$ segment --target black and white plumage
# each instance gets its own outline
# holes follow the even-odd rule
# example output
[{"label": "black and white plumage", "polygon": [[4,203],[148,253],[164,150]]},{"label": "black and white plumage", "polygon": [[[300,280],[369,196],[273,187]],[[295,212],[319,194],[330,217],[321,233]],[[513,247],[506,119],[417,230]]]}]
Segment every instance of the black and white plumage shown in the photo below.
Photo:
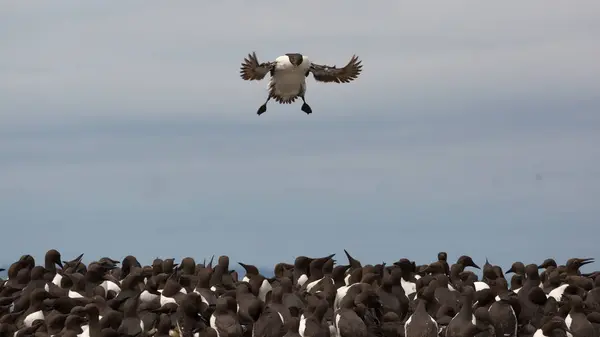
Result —
[{"label": "black and white plumage", "polygon": [[[470,337],[501,336],[555,337],[559,336],[598,337],[597,328],[600,323],[600,271],[584,273],[578,270],[583,259],[547,270],[549,290],[542,290],[537,263],[522,265],[528,276],[518,295],[509,289],[501,267],[486,263],[482,280],[490,287],[473,292],[477,275],[465,270],[466,266],[476,266],[472,258],[465,255],[449,266],[449,277],[439,257],[426,264],[419,264],[403,257],[393,264],[364,264],[349,255],[347,265],[336,265],[333,254],[326,257],[297,256],[293,265],[281,260],[274,268],[274,277],[266,279],[272,288],[262,300],[260,293],[266,278],[256,266],[244,263],[248,283],[230,269],[229,256],[219,256],[217,265],[203,263],[197,264],[192,257],[183,258],[178,269],[172,259],[155,259],[153,263],[142,267],[134,256],[128,255],[121,263],[121,267],[110,269],[116,263],[106,260],[92,261],[78,270],[66,264],[49,273],[58,251],[49,250],[41,266],[29,255],[25,255],[7,267],[9,280],[5,283],[0,282],[0,336],[77,337],[120,336],[155,337],[353,337],[440,337],[449,336]],[[416,296],[409,296],[407,310],[391,304],[391,296],[405,299],[403,278],[416,285]],[[162,293],[177,298],[161,306],[158,299],[143,303],[142,294],[146,291]],[[101,281],[112,279],[122,290],[118,293],[104,290]],[[53,283],[53,272],[64,275],[59,286]],[[352,272],[347,279],[338,267]],[[561,290],[558,300],[551,293],[557,289]],[[308,292],[306,288],[315,280],[319,280]],[[180,289],[188,293],[179,297]],[[461,305],[455,304],[457,295]],[[325,282],[330,276],[334,282]],[[80,295],[74,298],[69,292]]]},{"label": "black and white plumage", "polygon": [[250,81],[253,80],[261,80],[269,73],[271,77],[268,86],[269,95],[265,103],[258,109],[257,114],[260,115],[266,111],[269,100],[272,99],[281,104],[291,104],[299,97],[304,101],[301,110],[308,114],[312,113],[311,107],[307,104],[305,99],[306,87],[306,78],[311,72],[316,81],[327,83],[347,83],[352,81],[358,77],[362,70],[362,66],[361,62],[355,54],[344,67],[338,68],[334,66],[322,65],[311,62],[306,56],[298,53],[289,53],[278,57],[273,61],[261,63],[258,61],[255,51],[246,58],[242,64],[240,72],[242,79]]}]

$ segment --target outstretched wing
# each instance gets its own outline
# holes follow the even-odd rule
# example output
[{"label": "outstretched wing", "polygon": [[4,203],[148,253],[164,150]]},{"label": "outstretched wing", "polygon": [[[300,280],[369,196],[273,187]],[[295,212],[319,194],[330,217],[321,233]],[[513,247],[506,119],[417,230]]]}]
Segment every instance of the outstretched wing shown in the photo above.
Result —
[{"label": "outstretched wing", "polygon": [[347,83],[357,78],[362,70],[362,66],[361,62],[355,54],[348,63],[347,65],[342,68],[338,68],[334,66],[321,65],[313,63],[311,65],[310,70],[313,74],[315,80],[328,83],[332,82],[339,83]]},{"label": "outstretched wing", "polygon": [[253,54],[249,54],[242,64],[240,73],[243,80],[262,80],[271,69],[275,66],[275,62],[259,63],[255,52],[251,53]]}]

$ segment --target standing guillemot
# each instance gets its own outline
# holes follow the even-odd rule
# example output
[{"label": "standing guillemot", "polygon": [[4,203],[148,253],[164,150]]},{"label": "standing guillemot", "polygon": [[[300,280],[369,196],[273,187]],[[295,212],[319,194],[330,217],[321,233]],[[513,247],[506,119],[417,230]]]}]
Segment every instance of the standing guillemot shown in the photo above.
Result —
[{"label": "standing guillemot", "polygon": [[457,337],[465,335],[464,331],[469,328],[470,325],[476,325],[476,318],[474,314],[473,307],[473,301],[475,294],[475,289],[470,286],[465,286],[460,296],[461,307],[459,311],[452,319],[449,323],[445,335],[447,337]]},{"label": "standing guillemot", "polygon": [[227,297],[221,297],[217,299],[216,307],[214,312],[210,318],[210,327],[214,329],[217,333],[217,336],[237,337],[241,337],[243,333],[242,327],[235,312],[229,309]]},{"label": "standing guillemot", "polygon": [[323,270],[324,265],[336,255],[332,254],[325,257],[315,259],[310,263],[309,267],[309,271],[310,275],[309,275],[305,285],[303,285],[301,289],[305,289],[310,292],[311,288],[315,286],[319,281],[325,277]]},{"label": "standing guillemot", "polygon": [[496,330],[500,332],[502,336],[509,337],[517,337],[518,323],[516,314],[513,306],[519,306],[517,294],[507,290],[496,297],[498,297],[498,300],[491,304],[488,310],[489,315],[494,325]]},{"label": "standing guillemot", "polygon": [[348,260],[349,266],[350,267],[346,270],[344,279],[345,285],[349,285],[349,279],[352,272],[357,269],[362,269],[362,265],[360,261],[356,259],[348,253],[348,251],[344,249],[344,253],[345,253]]},{"label": "standing guillemot", "polygon": [[367,327],[364,321],[357,313],[355,307],[355,298],[349,297],[345,297],[340,304],[340,309],[336,310],[333,322],[337,337],[367,337],[368,335]]},{"label": "standing guillemot", "polygon": [[433,293],[433,289],[425,287],[420,289],[416,292],[419,295],[416,301],[416,308],[406,321],[404,325],[404,337],[438,337],[438,324],[428,312],[428,306],[434,304],[436,300]]},{"label": "standing guillemot", "polygon": [[245,58],[240,71],[242,79],[250,81],[253,80],[262,80],[268,72],[271,76],[268,87],[269,92],[268,97],[264,104],[259,107],[257,114],[260,115],[267,110],[267,104],[271,98],[281,104],[292,104],[298,97],[302,99],[303,103],[301,110],[308,114],[312,113],[311,107],[307,104],[305,99],[306,89],[306,78],[311,72],[316,81],[327,83],[347,83],[352,81],[358,77],[362,70],[361,62],[355,54],[343,68],[338,68],[334,66],[322,65],[311,62],[306,56],[298,53],[290,53],[277,57],[274,61],[259,63],[255,51],[246,58]]},{"label": "standing guillemot", "polygon": [[[584,310],[584,306],[581,297],[574,295],[563,295],[564,299],[570,304],[571,308],[569,312],[564,321],[569,329],[570,334],[574,336],[581,337],[596,337],[597,335],[594,327],[588,319],[586,314]],[[566,335],[569,336],[569,333]]]},{"label": "standing guillemot", "polygon": [[242,263],[243,262],[238,262],[239,265],[243,267],[246,273],[241,282],[248,282],[251,286],[252,293],[257,296],[262,302],[266,302],[266,294],[273,289],[268,279],[261,274],[256,266]]},{"label": "standing guillemot", "polygon": [[299,333],[302,337],[319,336],[328,336],[330,333],[330,329],[324,318],[329,308],[329,305],[327,300],[319,294],[315,295],[312,295],[312,300],[314,301],[311,306],[313,308],[312,312],[305,311],[303,315],[300,316]]},{"label": "standing guillemot", "polygon": [[303,286],[308,279],[309,273],[309,269],[310,263],[315,259],[304,256],[299,256],[295,258],[293,273],[293,278],[292,280],[294,285]]},{"label": "standing guillemot", "polygon": [[515,293],[519,292],[523,284],[525,277],[525,266],[523,262],[515,261],[511,266],[505,273],[505,275],[511,273],[515,274],[511,277],[510,284],[510,290],[514,291]]},{"label": "standing guillemot", "polygon": [[[60,287],[63,276],[62,274],[66,272],[70,273],[77,272],[76,268],[79,267],[84,254],[81,254],[73,260],[69,261],[56,262],[56,260],[60,261],[61,257],[60,253],[56,250],[52,249],[46,253],[45,260],[46,269],[49,271],[46,277],[48,277],[53,274],[52,283]],[[57,270],[55,264],[58,264],[61,268],[60,272]]]},{"label": "standing guillemot", "polygon": [[415,272],[416,270],[416,266],[414,262],[404,258],[396,262],[394,262],[394,266],[400,267],[402,277],[400,281],[406,296],[410,296],[411,294],[415,294],[415,296],[411,296],[414,298],[416,295],[416,280],[417,280]]},{"label": "standing guillemot", "polygon": [[214,291],[217,289],[217,286],[222,286],[227,289],[235,289],[234,281],[229,271],[229,258],[227,255],[223,255],[218,258],[218,262],[214,269],[210,279],[211,290]]},{"label": "standing guillemot", "polygon": [[[461,278],[461,276],[467,267],[472,267],[478,269],[482,269],[476,264],[475,264],[471,257],[466,255],[461,255],[457,260],[457,262],[450,267],[450,278],[452,283],[450,286],[452,287],[451,290],[455,290],[455,287],[459,287],[465,282]],[[478,291],[474,281],[472,286]]]},{"label": "standing guillemot", "polygon": [[46,281],[52,281],[56,276],[58,271],[56,267],[58,265],[62,270],[64,267],[61,258],[61,254],[55,249],[51,249],[46,252],[44,261],[44,266],[45,270],[44,277]]},{"label": "standing guillemot", "polygon": [[450,267],[447,261],[447,253],[445,252],[439,252],[438,255],[438,262],[439,262],[443,265],[445,274],[449,276],[450,276]]},{"label": "standing guillemot", "polygon": [[396,268],[392,270],[385,269],[384,272],[381,283],[377,291],[377,295],[378,295],[385,312],[392,312],[402,319],[404,318],[409,308],[409,298],[406,296],[400,283],[401,275],[399,268]]},{"label": "standing guillemot", "polygon": [[25,327],[31,327],[34,321],[39,320],[44,320],[45,316],[43,312],[43,301],[49,297],[49,293],[44,290],[39,288],[33,290],[30,295],[30,301],[29,308],[25,311],[24,316],[23,323]]},{"label": "standing guillemot", "polygon": [[117,330],[118,334],[129,336],[136,336],[140,334],[144,331],[144,325],[142,321],[137,314],[139,303],[139,298],[140,294],[138,294],[133,297],[126,299],[123,305],[123,318],[120,325]]}]

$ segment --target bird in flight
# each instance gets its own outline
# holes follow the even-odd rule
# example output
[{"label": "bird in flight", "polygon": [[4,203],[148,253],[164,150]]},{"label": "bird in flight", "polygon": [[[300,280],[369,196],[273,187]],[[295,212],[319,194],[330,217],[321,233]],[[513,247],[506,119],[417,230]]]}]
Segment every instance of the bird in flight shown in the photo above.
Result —
[{"label": "bird in flight", "polygon": [[362,70],[362,66],[361,62],[355,54],[344,67],[338,68],[335,66],[317,64],[310,61],[307,56],[297,53],[289,53],[278,57],[273,61],[261,63],[258,61],[255,51],[243,60],[245,61],[241,65],[241,69],[240,74],[242,79],[249,81],[256,80],[262,80],[269,72],[270,78],[268,86],[268,96],[264,104],[259,107],[257,114],[261,116],[267,109],[267,103],[272,99],[281,104],[292,104],[298,97],[302,99],[303,103],[301,110],[308,114],[312,114],[312,109],[306,102],[305,96],[306,92],[306,78],[311,72],[316,81],[327,83],[347,83],[356,79]]}]

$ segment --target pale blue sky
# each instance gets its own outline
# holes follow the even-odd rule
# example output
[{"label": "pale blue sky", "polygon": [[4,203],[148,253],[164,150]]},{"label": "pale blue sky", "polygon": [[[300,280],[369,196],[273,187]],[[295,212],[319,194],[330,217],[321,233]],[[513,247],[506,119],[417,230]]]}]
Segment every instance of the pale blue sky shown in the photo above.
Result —
[{"label": "pale blue sky", "polygon": [[[0,3],[0,221],[2,228],[1,263],[9,262],[27,252],[41,258],[48,248],[58,248],[66,258],[84,252],[89,259],[107,255],[120,259],[130,252],[146,263],[156,256],[181,258],[228,254],[234,260],[269,266],[297,255],[319,256],[337,252],[342,262],[344,247],[365,262],[392,261],[405,256],[424,264],[446,249],[452,259],[467,253],[482,265],[486,257],[506,268],[515,259],[536,263],[551,255],[563,263],[570,256],[588,257],[597,254],[600,182],[600,44],[600,1],[557,2],[537,1],[370,2],[346,1],[273,3],[265,0],[237,3],[189,1],[4,1]],[[239,63],[252,50],[265,62],[287,52],[302,52],[318,63],[343,65],[355,53],[364,61],[363,75],[351,84],[320,84],[309,78],[307,98],[315,113],[307,117],[299,105],[271,105],[260,118],[254,113],[266,97],[266,82],[252,83],[239,79]]]}]

